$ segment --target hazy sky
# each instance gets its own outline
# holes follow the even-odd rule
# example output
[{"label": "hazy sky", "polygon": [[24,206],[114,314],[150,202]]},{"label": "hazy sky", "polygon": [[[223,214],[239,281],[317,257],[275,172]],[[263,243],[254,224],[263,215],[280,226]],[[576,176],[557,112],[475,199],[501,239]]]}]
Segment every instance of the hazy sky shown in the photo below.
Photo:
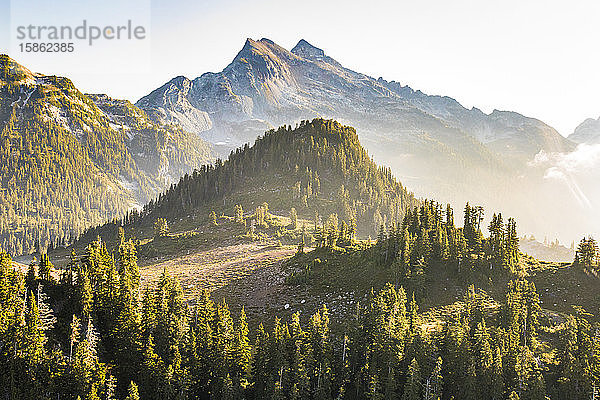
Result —
[{"label": "hazy sky", "polygon": [[[147,8],[151,10],[149,64],[142,68],[125,68],[133,64],[122,51],[115,53],[115,65],[100,72],[86,73],[78,63],[94,63],[99,55],[88,51],[76,61],[55,56],[42,57],[12,52],[11,56],[34,71],[69,76],[83,92],[100,92],[134,101],[175,76],[184,75],[194,78],[206,71],[221,71],[242,47],[246,37],[258,38],[267,37],[290,50],[301,37],[320,48],[347,67],[369,75],[397,81],[430,94],[449,95],[468,107],[476,106],[486,112],[496,109],[512,110],[541,119],[568,136],[584,118],[600,116],[600,23],[600,1],[531,1],[517,0],[493,1],[445,0],[379,1],[270,0],[242,1],[154,0]],[[69,6],[62,0],[40,0],[13,0],[22,11],[25,6],[32,19],[53,21],[48,10],[54,7],[63,19],[69,16]],[[137,0],[137,5],[124,12],[117,2],[87,1],[91,15],[98,12],[125,18],[137,19],[136,8],[149,0]],[[0,0],[0,53],[10,50],[11,24],[10,0]]]}]

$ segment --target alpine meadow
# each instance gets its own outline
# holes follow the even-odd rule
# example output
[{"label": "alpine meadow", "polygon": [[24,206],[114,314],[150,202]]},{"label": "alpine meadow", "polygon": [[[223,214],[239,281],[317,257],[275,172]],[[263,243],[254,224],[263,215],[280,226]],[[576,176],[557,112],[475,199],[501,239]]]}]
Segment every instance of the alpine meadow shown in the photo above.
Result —
[{"label": "alpine meadow", "polygon": [[[212,39],[198,33],[195,48],[172,42],[168,53],[153,52],[150,71],[80,73],[66,54],[27,54],[14,51],[0,55],[0,398],[8,400],[394,400],[579,400],[600,398],[600,247],[594,236],[600,234],[600,119],[588,118],[565,136],[544,121],[515,112],[467,108],[452,97],[427,94],[407,85],[351,70],[303,38],[290,50],[269,39],[241,39],[242,48],[220,72],[204,72],[191,79],[179,74],[220,60],[230,36],[271,25],[285,43],[293,24],[280,24],[297,11],[311,37],[324,36],[325,27],[353,38],[347,26],[368,21],[372,16],[355,16],[340,4],[340,17],[321,27],[327,5],[309,15],[290,4],[256,5],[265,15],[259,24],[252,11],[223,4],[203,4],[205,16],[184,0],[168,5],[152,2],[152,49],[158,48],[167,34],[192,44],[183,34],[221,26]],[[115,42],[113,51],[98,41],[96,52],[114,51],[116,64],[138,57],[139,43]],[[21,58],[55,71],[58,64],[68,77],[37,72]],[[114,96],[132,87],[143,87],[144,96]],[[105,94],[96,92],[107,76],[115,81]],[[38,6],[30,5],[31,17],[45,17]],[[370,57],[353,54],[353,58],[372,66]],[[87,62],[92,50],[71,57]],[[421,15],[439,15],[437,5]],[[382,46],[373,32],[370,46]],[[418,62],[402,53],[404,63]],[[353,52],[363,42],[351,42]]]}]

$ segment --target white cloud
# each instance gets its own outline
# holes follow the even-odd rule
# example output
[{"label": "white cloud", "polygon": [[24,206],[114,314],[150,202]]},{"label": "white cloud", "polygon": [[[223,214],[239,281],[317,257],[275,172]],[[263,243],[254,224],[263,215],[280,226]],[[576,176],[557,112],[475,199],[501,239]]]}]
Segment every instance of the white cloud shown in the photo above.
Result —
[{"label": "white cloud", "polygon": [[534,160],[529,163],[530,166],[544,169],[544,179],[563,183],[577,201],[580,206],[592,209],[597,209],[600,205],[600,144],[591,145],[585,144],[580,144],[574,151],[567,153],[547,153],[542,151],[535,156]]}]

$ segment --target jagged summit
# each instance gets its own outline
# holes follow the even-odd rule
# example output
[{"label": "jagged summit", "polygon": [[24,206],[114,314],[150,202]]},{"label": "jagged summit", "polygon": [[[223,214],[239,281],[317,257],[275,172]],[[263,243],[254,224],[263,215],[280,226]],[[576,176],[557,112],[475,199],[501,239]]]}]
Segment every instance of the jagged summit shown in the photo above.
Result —
[{"label": "jagged summit", "polygon": [[255,48],[259,45],[259,41],[255,41],[255,40],[251,38],[247,38],[240,52],[240,53],[246,51],[244,50],[249,50],[253,48]]},{"label": "jagged summit", "polygon": [[297,44],[291,51],[292,53],[304,58],[309,59],[321,59],[325,57],[325,54],[323,50],[312,45],[302,38]]},{"label": "jagged summit", "polygon": [[260,41],[266,43],[270,43],[268,44],[274,45],[275,43],[271,40],[267,38],[261,38]]},{"label": "jagged summit", "polygon": [[233,62],[249,55],[254,55],[270,57],[279,57],[283,56],[285,58],[293,57],[291,53],[286,49],[269,39],[263,38],[259,40],[254,40],[250,38],[247,38],[242,48],[234,59]]},{"label": "jagged summit", "polygon": [[182,75],[181,75],[172,79],[170,82],[171,83],[181,87],[191,81],[190,80],[190,79]]}]

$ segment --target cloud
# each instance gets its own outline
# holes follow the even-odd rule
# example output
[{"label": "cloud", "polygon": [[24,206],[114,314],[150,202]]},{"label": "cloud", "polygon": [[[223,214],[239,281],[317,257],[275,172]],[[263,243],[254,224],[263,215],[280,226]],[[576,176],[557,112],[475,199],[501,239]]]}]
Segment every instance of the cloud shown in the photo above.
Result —
[{"label": "cloud", "polygon": [[542,168],[544,172],[543,176],[545,180],[560,182],[564,184],[580,206],[593,209],[600,206],[600,190],[599,186],[600,178],[600,144],[591,145],[585,144],[580,144],[574,151],[567,153],[548,153],[544,151],[540,151],[528,165],[535,167]]},{"label": "cloud", "polygon": [[530,164],[533,166],[539,166],[550,165],[562,171],[577,173],[587,171],[591,168],[600,166],[600,144],[591,145],[585,144],[580,144],[573,152],[567,153],[547,153],[543,150],[538,153]]}]

